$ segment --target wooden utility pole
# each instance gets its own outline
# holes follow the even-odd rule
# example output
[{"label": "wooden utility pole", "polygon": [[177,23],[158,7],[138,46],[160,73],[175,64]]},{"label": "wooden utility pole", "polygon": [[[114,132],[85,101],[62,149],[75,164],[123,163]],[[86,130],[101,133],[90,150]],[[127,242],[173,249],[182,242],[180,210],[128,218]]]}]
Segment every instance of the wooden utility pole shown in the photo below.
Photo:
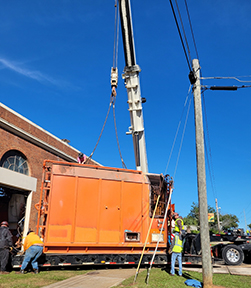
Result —
[{"label": "wooden utility pole", "polygon": [[194,59],[192,63],[193,67],[194,76],[196,77],[196,81],[193,85],[194,105],[195,128],[196,132],[196,147],[197,169],[197,174],[198,196],[199,202],[200,224],[200,231],[202,254],[203,283],[203,288],[212,288],[212,269],[211,256],[209,235],[208,214],[207,196],[206,183],[205,164],[204,147],[204,136],[202,115],[201,96],[200,73],[200,68],[198,59]]},{"label": "wooden utility pole", "polygon": [[244,208],[244,212],[245,226],[245,234],[247,230],[247,224],[246,219],[245,210]]},{"label": "wooden utility pole", "polygon": [[217,219],[218,227],[218,231],[220,234],[221,229],[220,228],[220,222],[219,218],[218,205],[217,198],[215,199],[216,207]]}]

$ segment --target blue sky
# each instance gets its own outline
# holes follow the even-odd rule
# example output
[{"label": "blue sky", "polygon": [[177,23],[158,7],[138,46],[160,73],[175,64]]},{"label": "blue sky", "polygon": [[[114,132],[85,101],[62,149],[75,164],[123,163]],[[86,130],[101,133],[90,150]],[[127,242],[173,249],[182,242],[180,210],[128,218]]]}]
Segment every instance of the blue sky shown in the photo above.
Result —
[{"label": "blue sky", "polygon": [[[0,1],[0,80],[1,102],[61,139],[68,138],[72,146],[90,155],[97,141],[107,113],[110,97],[110,70],[113,63],[113,57],[115,1],[83,1],[65,0],[21,1]],[[169,1],[131,0],[137,64],[141,67],[140,79],[142,96],[148,100],[143,106],[149,173],[165,173],[169,157],[189,87],[188,75],[189,71],[177,30]],[[245,227],[245,214],[247,224],[251,223],[251,152],[250,121],[251,87],[232,92],[207,90],[204,94],[208,128],[206,137],[210,139],[211,171],[214,184],[212,188],[209,172],[207,177],[208,204],[214,207],[216,198],[223,214],[228,213],[238,215],[241,227]],[[251,85],[251,77],[239,77],[251,75],[251,42],[250,38],[251,24],[251,2],[247,0],[240,1],[234,0],[213,1],[209,0],[187,0],[203,77],[236,77],[247,82],[239,82],[235,80],[203,80],[203,85]],[[184,138],[177,166],[181,139],[187,111],[187,105],[185,110],[167,173],[175,176],[173,200],[176,205],[176,210],[185,217],[189,212],[192,202],[198,202],[196,169],[194,111],[192,101],[188,116]],[[127,167],[131,169],[135,168],[133,149],[131,136],[126,134],[130,125],[126,91],[121,75],[125,66],[121,34],[120,33],[118,62],[119,78],[116,105],[116,117],[118,133],[122,154]],[[92,158],[106,166],[122,167],[118,151],[112,113],[111,111],[101,140]],[[178,1],[191,52],[191,59],[197,58],[194,48],[185,9],[184,1]]]}]

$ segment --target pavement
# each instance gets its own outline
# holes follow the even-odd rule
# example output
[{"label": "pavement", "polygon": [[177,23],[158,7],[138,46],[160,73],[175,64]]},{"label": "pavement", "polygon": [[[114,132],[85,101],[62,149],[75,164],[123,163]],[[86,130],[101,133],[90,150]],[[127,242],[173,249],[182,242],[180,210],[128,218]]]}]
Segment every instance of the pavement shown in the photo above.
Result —
[{"label": "pavement", "polygon": [[[86,274],[76,276],[53,284],[42,287],[45,288],[93,288],[97,287],[102,288],[110,288],[118,285],[131,276],[135,276],[136,270],[135,268],[130,268],[123,269],[114,269],[98,270],[86,273]],[[215,265],[213,267],[213,274],[221,274],[242,275],[251,276],[251,264],[243,264],[239,266]],[[183,266],[183,271],[193,271],[202,273],[202,267],[195,267]],[[143,268],[139,271],[142,272]]]},{"label": "pavement", "polygon": [[95,287],[102,288],[108,288],[119,285],[122,282],[126,279],[130,277],[135,275],[136,271],[136,269],[135,268],[131,269],[127,268],[125,269],[114,269],[98,270],[86,273],[86,274],[76,276],[56,283],[46,286],[42,287],[45,288],[97,288]]}]

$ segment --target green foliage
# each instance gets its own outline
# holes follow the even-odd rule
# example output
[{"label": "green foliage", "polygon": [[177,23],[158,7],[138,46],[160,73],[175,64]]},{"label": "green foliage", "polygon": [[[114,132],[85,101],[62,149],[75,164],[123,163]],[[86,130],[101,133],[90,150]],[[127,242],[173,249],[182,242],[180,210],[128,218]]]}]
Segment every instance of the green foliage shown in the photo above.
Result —
[{"label": "green foliage", "polygon": [[[198,226],[200,225],[199,214],[199,208],[198,203],[193,202],[191,208],[190,212],[187,216],[183,218],[185,226],[186,225],[193,225]],[[209,205],[208,206],[208,213],[215,213],[216,215],[215,209]]]},{"label": "green foliage", "polygon": [[[239,220],[237,216],[233,214],[227,214],[223,215],[219,214],[219,220],[221,224],[221,228],[222,230],[226,230],[239,227],[238,226]],[[193,202],[191,206],[191,210],[187,216],[183,218],[184,220],[184,224],[188,226],[195,225],[195,226],[199,226],[200,225],[199,216],[199,208],[198,203]],[[217,214],[214,208],[209,205],[208,206],[208,213],[214,213],[214,221],[216,222],[210,222],[209,225],[209,230],[213,233],[219,233],[218,228]],[[247,226],[251,229],[251,223]]]},{"label": "green foliage", "polygon": [[227,229],[237,228],[238,226],[239,220],[237,216],[232,214],[224,214],[226,215],[221,215],[220,217],[221,225],[223,230],[229,230]]},{"label": "green foliage", "polygon": [[249,228],[250,230],[251,228],[251,223],[247,225]]}]

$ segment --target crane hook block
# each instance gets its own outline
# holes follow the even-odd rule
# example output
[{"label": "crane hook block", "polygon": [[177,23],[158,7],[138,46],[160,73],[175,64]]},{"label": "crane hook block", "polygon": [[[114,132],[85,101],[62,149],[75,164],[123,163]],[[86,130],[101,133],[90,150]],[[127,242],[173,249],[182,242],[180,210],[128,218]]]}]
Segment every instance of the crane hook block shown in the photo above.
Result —
[{"label": "crane hook block", "polygon": [[113,67],[111,69],[111,86],[114,87],[114,86],[117,87],[118,83],[118,69]]}]

